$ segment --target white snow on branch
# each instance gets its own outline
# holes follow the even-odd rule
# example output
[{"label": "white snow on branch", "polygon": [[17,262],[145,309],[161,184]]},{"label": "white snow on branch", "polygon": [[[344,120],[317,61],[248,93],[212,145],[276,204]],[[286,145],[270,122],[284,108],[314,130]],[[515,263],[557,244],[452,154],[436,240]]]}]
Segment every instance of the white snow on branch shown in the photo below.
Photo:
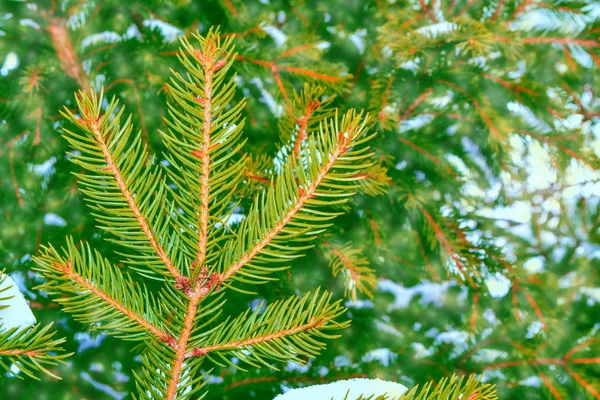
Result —
[{"label": "white snow on branch", "polygon": [[152,18],[153,19],[148,19],[143,21],[143,25],[151,29],[158,29],[166,42],[172,42],[176,40],[178,36],[183,36],[183,31],[176,27],[161,20]]},{"label": "white snow on branch", "polygon": [[397,399],[408,390],[406,387],[398,383],[376,379],[362,379],[341,380],[327,384],[310,386],[305,388],[293,389],[283,394],[276,397],[275,400],[303,400],[307,399],[314,400],[342,400],[346,398],[354,400],[362,396],[366,398],[386,395],[389,400]]},{"label": "white snow on branch", "polygon": [[0,275],[0,305],[9,307],[0,310],[0,329],[5,330],[16,328],[24,328],[36,324],[36,319],[31,310],[27,301],[12,278],[7,275]]},{"label": "white snow on branch", "polygon": [[273,40],[275,43],[277,48],[281,48],[286,42],[288,38],[288,36],[282,31],[276,27],[274,26],[268,25],[270,26],[266,26],[262,27],[262,30],[268,34]]},{"label": "white snow on branch", "polygon": [[449,22],[440,22],[438,23],[422,27],[416,30],[420,34],[431,38],[435,38],[439,36],[453,31],[458,29],[459,27],[457,24]]}]

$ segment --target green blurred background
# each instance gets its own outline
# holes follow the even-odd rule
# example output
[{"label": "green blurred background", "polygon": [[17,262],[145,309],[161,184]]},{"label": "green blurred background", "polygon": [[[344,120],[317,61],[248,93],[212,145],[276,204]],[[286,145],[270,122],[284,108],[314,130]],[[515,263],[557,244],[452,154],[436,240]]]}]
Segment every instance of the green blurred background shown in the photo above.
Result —
[{"label": "green blurred background", "polygon": [[[600,13],[598,3],[569,1],[272,1],[1,1],[0,10],[0,264],[18,284],[40,323],[54,322],[59,336],[67,337],[66,350],[75,354],[55,370],[64,380],[41,377],[41,381],[0,376],[0,399],[123,399],[135,390],[131,371],[141,368],[132,344],[89,331],[57,308],[44,293],[33,289],[42,279],[32,271],[32,257],[43,243],[63,244],[65,235],[86,240],[106,255],[114,250],[96,225],[76,188],[75,167],[68,159],[60,108],[74,108],[74,91],[103,87],[109,96],[117,96],[134,116],[134,123],[160,161],[163,149],[159,136],[168,96],[164,88],[171,69],[178,70],[176,37],[220,25],[224,34],[236,34],[238,98],[246,97],[246,151],[256,158],[276,156],[283,134],[277,130],[288,98],[306,83],[323,85],[335,107],[367,109],[373,116],[372,128],[380,133],[373,146],[379,165],[387,170],[387,195],[360,196],[321,243],[351,243],[365,255],[379,280],[372,299],[361,293],[356,301],[345,301],[353,325],[318,358],[305,365],[282,365],[280,371],[216,369],[209,385],[208,399],[270,398],[289,388],[357,376],[380,377],[410,386],[453,373],[485,373],[485,379],[498,384],[501,399],[600,398],[598,330],[600,326],[598,164],[600,128],[598,92],[598,47],[582,40],[597,41]],[[255,297],[231,292],[230,312],[323,286],[344,298],[344,278],[332,276],[325,246],[318,246],[278,276],[280,282],[258,287]],[[457,278],[458,263],[464,266],[478,283],[475,287]],[[565,355],[582,343],[573,359],[587,361],[569,363]],[[572,38],[569,43],[535,40],[541,38]],[[416,34],[422,27],[438,33]],[[261,187],[249,182],[249,194]]]}]

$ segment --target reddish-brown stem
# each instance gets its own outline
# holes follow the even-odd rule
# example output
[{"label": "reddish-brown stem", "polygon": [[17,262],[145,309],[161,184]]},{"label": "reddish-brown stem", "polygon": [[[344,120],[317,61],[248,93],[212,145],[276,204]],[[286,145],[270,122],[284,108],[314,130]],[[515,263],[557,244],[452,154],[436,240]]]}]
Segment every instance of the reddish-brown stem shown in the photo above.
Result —
[{"label": "reddish-brown stem", "polygon": [[400,24],[399,31],[401,31],[401,32],[415,23],[419,21],[428,15],[427,13],[422,13],[411,19],[409,21],[405,22],[401,25]]},{"label": "reddish-brown stem", "polygon": [[[428,152],[423,148],[415,144],[404,138],[401,137],[397,139],[406,145],[412,148],[426,157],[435,164],[439,166],[440,162],[439,159],[435,157],[435,156]],[[456,174],[448,167],[446,167],[446,171],[452,175]]]},{"label": "reddish-brown stem", "polygon": [[67,75],[77,80],[81,88],[85,90],[89,90],[89,85],[84,72],[78,60],[71,41],[68,35],[68,32],[65,19],[59,18],[52,18],[47,29],[50,34],[52,41],[52,46],[60,62],[61,67]]},{"label": "reddish-brown stem", "polygon": [[262,26],[259,25],[247,30],[247,31],[242,32],[226,33],[220,35],[220,37],[231,37],[229,36],[242,37],[247,36],[253,33],[257,32],[262,31]]},{"label": "reddish-brown stem", "polygon": [[308,76],[318,79],[330,82],[338,82],[342,80],[342,77],[329,75],[316,72],[300,68],[293,67],[289,66],[285,66],[280,68],[290,73],[294,73],[296,74]]},{"label": "reddish-brown stem", "polygon": [[462,359],[457,363],[457,367],[459,367],[465,362],[468,360],[476,353],[482,348],[487,346],[493,343],[498,342],[504,341],[506,339],[503,337],[499,338],[495,338],[486,340],[480,342],[464,355]]},{"label": "reddish-brown stem", "polygon": [[597,340],[592,338],[585,341],[572,348],[570,351],[565,354],[564,358],[566,359],[570,359],[573,354],[574,354],[583,348],[595,342]]},{"label": "reddish-brown stem", "polygon": [[41,123],[43,112],[43,107],[44,101],[42,100],[40,104],[30,115],[30,117],[35,117],[36,119],[36,125],[35,134],[33,142],[33,145],[37,146],[40,143],[41,139]]},{"label": "reddish-brown stem", "polygon": [[152,230],[148,224],[145,217],[141,212],[134,197],[129,190],[125,181],[110,152],[100,129],[101,118],[97,120],[92,120],[90,116],[86,115],[83,121],[90,129],[106,161],[108,170],[111,172],[130,209],[138,222],[143,232],[148,239],[152,247],[167,269],[175,279],[179,279],[184,278],[175,267],[162,247],[157,241]]},{"label": "reddish-brown stem", "polygon": [[313,101],[309,100],[305,111],[304,115],[296,120],[300,126],[297,138],[295,144],[293,152],[294,156],[297,157],[299,153],[303,141],[307,136],[307,127],[309,119],[312,113],[320,104],[318,100]]},{"label": "reddish-brown stem", "polygon": [[498,4],[492,16],[491,21],[494,22],[496,21],[504,5],[505,0],[499,0]]},{"label": "reddish-brown stem", "polygon": [[240,341],[236,341],[217,345],[200,348],[196,348],[185,354],[185,358],[197,356],[204,356],[210,352],[230,349],[241,348],[254,345],[292,335],[318,327],[327,322],[327,318],[317,319],[313,318],[306,323],[300,326],[266,335]]},{"label": "reddish-brown stem", "polygon": [[165,400],[172,400],[176,399],[177,393],[177,387],[186,355],[186,351],[188,343],[193,327],[194,320],[197,312],[198,305],[202,297],[201,292],[202,289],[201,282],[197,282],[194,290],[189,295],[189,301],[186,316],[182,330],[175,346],[176,350],[176,356],[172,368],[169,383],[166,394]]},{"label": "reddish-brown stem", "polygon": [[526,365],[548,365],[552,364],[559,365],[563,365],[566,363],[561,359],[529,359],[531,360],[526,360],[510,361],[493,364],[483,366],[483,370],[490,370],[501,369],[505,368]]},{"label": "reddish-brown stem", "polygon": [[432,88],[427,88],[423,93],[419,95],[411,105],[403,114],[402,118],[405,119],[409,118],[417,107],[431,94],[433,90]]},{"label": "reddish-brown stem", "polygon": [[69,260],[65,266],[56,263],[55,267],[61,271],[65,276],[73,280],[97,297],[101,299],[109,305],[141,326],[160,340],[171,346],[175,341],[173,337],[167,333],[163,332],[146,320],[121,305],[119,301],[114,299],[99,289],[73,270],[71,260]]},{"label": "reddish-brown stem", "polygon": [[420,5],[423,11],[425,11],[430,17],[434,23],[438,23],[438,21],[434,13],[435,3],[436,2],[432,1],[431,7],[428,7],[424,0],[419,0]]},{"label": "reddish-brown stem", "polygon": [[24,202],[20,192],[20,188],[17,180],[16,177],[14,165],[14,151],[12,147],[12,145],[9,150],[9,164],[12,180],[19,206],[22,207],[24,206]]},{"label": "reddish-brown stem", "polygon": [[514,283],[513,286],[511,289],[513,306],[514,308],[515,317],[517,321],[521,321],[521,317],[520,312],[518,308],[518,301],[517,294],[517,290],[514,286]]},{"label": "reddish-brown stem", "polygon": [[309,49],[314,47],[315,45],[314,43],[310,43],[308,44],[307,44],[295,47],[284,52],[279,56],[276,58],[284,58],[291,55],[304,50]]},{"label": "reddish-brown stem", "polygon": [[197,257],[194,263],[195,266],[202,266],[206,255],[209,212],[209,189],[210,167],[210,140],[212,117],[211,119],[212,97],[212,81],[215,70],[215,60],[214,53],[215,49],[213,44],[207,43],[205,54],[198,51],[193,53],[203,66],[205,79],[204,86],[204,95],[201,103],[203,108],[202,139],[200,150],[194,153],[200,160],[201,164],[199,201],[200,201],[198,237],[198,252]]},{"label": "reddish-brown stem", "polygon": [[434,156],[422,148],[416,145],[408,140],[404,138],[400,137],[398,140],[417,151],[425,156],[431,161],[436,164],[439,164],[439,160]]},{"label": "reddish-brown stem", "polygon": [[379,231],[379,230],[375,221],[373,218],[369,218],[369,223],[374,234],[374,240],[376,245],[379,246],[381,245],[381,237]]},{"label": "reddish-brown stem", "polygon": [[461,16],[468,12],[468,10],[478,1],[476,0],[469,0],[465,5],[457,14],[457,16]]},{"label": "reddish-brown stem", "polygon": [[88,53],[87,53],[82,57],[84,58],[88,58],[92,55],[100,52],[114,48],[117,45],[113,44],[108,45],[102,46],[95,48]]},{"label": "reddish-brown stem", "polygon": [[258,181],[264,183],[270,184],[271,182],[271,180],[265,177],[261,176],[249,171],[247,171],[243,174],[250,179]]},{"label": "reddish-brown stem", "polygon": [[272,64],[271,69],[271,71],[279,89],[281,92],[283,96],[285,101],[285,105],[289,113],[292,113],[292,109],[289,97],[286,90],[278,70],[275,64]]},{"label": "reddish-brown stem", "polygon": [[464,90],[451,82],[440,80],[436,80],[436,81],[444,84],[449,86],[458,91],[470,99],[473,104],[483,120],[488,126],[492,132],[496,139],[501,139],[500,133],[494,125],[489,117],[484,113],[483,109],[478,101],[475,97],[468,93]]},{"label": "reddish-brown stem", "polygon": [[[292,112],[288,94],[284,86],[279,71],[285,71],[294,74],[309,76],[316,79],[324,80],[330,82],[336,82],[341,81],[342,77],[323,74],[308,70],[289,66],[281,66],[272,61],[267,61],[249,58],[242,56],[237,56],[236,59],[241,61],[248,62],[268,68],[269,68],[285,100],[285,105],[289,113]],[[287,52],[295,50],[293,49]]]},{"label": "reddish-brown stem", "polygon": [[474,332],[475,327],[477,319],[479,304],[479,294],[478,292],[474,292],[473,297],[473,311],[471,316],[470,325],[470,332]]},{"label": "reddish-brown stem", "polygon": [[136,2],[135,4],[140,7],[144,8],[154,19],[157,19],[163,21],[165,20],[159,15],[158,14],[148,7],[142,2]]},{"label": "reddish-brown stem", "polygon": [[593,53],[589,52],[591,53],[589,53],[597,67],[598,68],[600,68],[600,58]]},{"label": "reddish-brown stem", "polygon": [[527,292],[523,292],[524,295],[534,310],[540,321],[543,325],[543,329],[547,331],[548,329],[545,319],[541,311],[541,310],[533,298]]},{"label": "reddish-brown stem", "polygon": [[508,22],[511,22],[515,20],[533,1],[534,0],[525,0],[515,11],[510,21]]},{"label": "reddish-brown stem", "polygon": [[499,369],[510,367],[525,365],[534,365],[532,366],[541,365],[559,365],[567,368],[567,365],[584,364],[595,364],[600,363],[600,357],[590,358],[582,358],[570,360],[566,359],[564,358],[553,358],[533,359],[510,361],[503,362],[495,364],[488,365],[483,367],[484,370],[488,370]]},{"label": "reddish-brown stem", "polygon": [[394,76],[391,76],[388,80],[386,87],[382,95],[382,105],[381,110],[379,114],[379,118],[380,122],[383,122],[385,118],[385,113],[384,111],[387,104],[388,99],[391,86],[394,80]]},{"label": "reddish-brown stem", "polygon": [[573,72],[576,72],[577,68],[576,64],[568,48],[569,47],[564,46],[563,49],[564,54],[567,62],[569,65],[569,66]]},{"label": "reddish-brown stem", "polygon": [[590,163],[590,162],[586,160],[581,156],[570,149],[562,145],[553,143],[552,142],[561,138],[548,138],[542,135],[537,134],[527,131],[520,131],[523,133],[556,148],[562,151],[566,154],[581,162],[593,170],[597,169]]},{"label": "reddish-brown stem", "polygon": [[566,371],[581,385],[592,395],[597,399],[600,399],[600,393],[590,384],[572,370],[569,367],[565,366]]},{"label": "reddish-brown stem", "polygon": [[345,256],[337,249],[333,249],[333,254],[337,257],[338,257],[340,261],[344,266],[350,273],[350,276],[351,280],[355,282],[360,281],[360,274],[356,272],[354,264]]},{"label": "reddish-brown stem", "polygon": [[448,9],[448,14],[451,15],[453,14],[455,6],[456,6],[456,0],[451,0]]},{"label": "reddish-brown stem", "polygon": [[571,44],[578,45],[582,47],[600,47],[600,43],[594,40],[579,39],[573,38],[563,38],[541,37],[535,37],[531,38],[523,38],[521,42],[528,44],[544,43],[549,44]]},{"label": "reddish-brown stem", "polygon": [[0,350],[0,356],[23,356],[34,357],[39,356],[41,352],[42,354],[45,350],[39,351],[33,350],[15,349],[11,349],[7,350]]},{"label": "reddish-brown stem", "polygon": [[580,109],[581,112],[583,112],[587,109],[586,108],[583,104],[578,96],[565,84],[562,85],[562,86],[565,91],[573,98],[573,100]]},{"label": "reddish-brown stem", "polygon": [[421,254],[427,266],[427,267],[431,274],[434,281],[440,281],[440,278],[430,263],[429,259],[426,253],[423,245],[416,230],[413,230],[414,237]]},{"label": "reddish-brown stem", "polygon": [[571,360],[567,363],[572,364],[593,364],[600,363],[600,357],[595,357],[591,358],[580,358]]},{"label": "reddish-brown stem", "polygon": [[464,273],[465,277],[470,283],[471,287],[475,288],[476,287],[474,283],[470,278],[468,271],[464,271],[462,263],[450,245],[438,224],[435,221],[431,215],[421,204],[417,203],[418,207],[433,229],[441,245],[443,246],[455,263],[460,272]]},{"label": "reddish-brown stem", "polygon": [[500,84],[506,88],[517,93],[523,92],[535,96],[540,96],[540,93],[530,89],[514,84],[513,84],[498,77],[487,73],[481,75],[486,78],[496,82]]},{"label": "reddish-brown stem", "polygon": [[562,400],[562,398],[556,389],[552,384],[550,381],[542,371],[538,368],[538,374],[546,386],[550,391],[552,393],[556,400]]},{"label": "reddish-brown stem", "polygon": [[230,11],[232,13],[234,17],[237,17],[238,13],[237,11],[232,4],[230,0],[224,0],[226,6]]}]

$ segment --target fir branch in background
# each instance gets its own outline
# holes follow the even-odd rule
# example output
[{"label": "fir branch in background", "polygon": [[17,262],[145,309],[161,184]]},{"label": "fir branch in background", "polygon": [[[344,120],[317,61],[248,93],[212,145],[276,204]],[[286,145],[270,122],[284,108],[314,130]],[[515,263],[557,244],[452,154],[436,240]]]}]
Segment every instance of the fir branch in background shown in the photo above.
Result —
[{"label": "fir branch in background", "polygon": [[354,248],[352,243],[347,243],[341,246],[327,242],[324,245],[325,254],[329,261],[332,272],[334,277],[341,273],[345,281],[345,296],[350,298],[352,301],[356,301],[356,294],[357,290],[362,293],[373,299],[373,291],[377,284],[377,279],[373,269],[369,268],[369,261],[363,254],[362,250]]},{"label": "fir branch in background", "polygon": [[59,362],[64,363],[64,359],[72,355],[63,352],[61,345],[65,342],[65,338],[55,339],[56,332],[51,332],[52,324],[42,326],[38,324],[30,328],[15,328],[0,331],[0,367],[8,373],[17,377],[21,377],[15,372],[21,372],[34,379],[39,380],[39,371],[57,379],[61,378],[51,371],[51,367],[56,366]]},{"label": "fir branch in background", "polygon": [[[243,374],[215,364],[209,390],[216,397],[270,398],[284,386],[296,387],[362,375],[415,383],[428,376],[437,381],[455,371],[485,375],[505,398],[598,398],[598,256],[599,233],[597,128],[600,112],[596,83],[600,64],[597,2],[508,0],[481,2],[471,0],[370,2],[248,2],[241,0],[210,2],[103,2],[68,0],[57,2],[0,2],[0,94],[0,216],[0,258],[29,299],[39,321],[58,320],[56,305],[32,288],[41,282],[30,261],[42,243],[58,243],[67,235],[85,239],[104,256],[73,252],[109,268],[111,284],[120,271],[132,296],[102,282],[81,280],[87,287],[125,301],[153,292],[154,303],[108,314],[133,333],[134,345],[153,350],[141,355],[145,368],[128,352],[130,343],[101,334],[125,335],[114,324],[89,340],[78,322],[105,309],[80,309],[76,319],[63,319],[54,328],[78,354],[68,363],[47,368],[66,379],[60,386],[49,378],[31,386],[16,379],[0,379],[0,392],[28,399],[47,391],[63,397],[124,396],[138,385],[143,396],[158,397],[168,389],[174,341],[137,324],[149,324],[177,340],[180,327],[185,324],[192,284],[188,274],[202,279],[208,271],[191,268],[202,252],[203,233],[218,239],[213,257],[238,234],[240,223],[263,191],[276,182],[289,155],[319,132],[318,113],[354,108],[370,110],[369,130],[380,132],[370,143],[373,163],[368,169],[354,172],[354,201],[322,209],[326,212],[343,212],[328,229],[332,236],[292,246],[353,242],[379,277],[372,302],[347,302],[353,328],[322,350],[319,358],[302,367],[289,364],[277,372],[251,367]],[[172,130],[176,140],[166,152],[173,161],[178,146],[195,151],[190,168],[198,168],[208,152],[210,166],[222,159],[218,148],[191,147],[170,113],[187,114],[174,95],[177,86],[202,97],[203,72],[188,74],[178,61],[177,34],[195,44],[194,31],[222,25],[221,39],[234,38],[237,75],[232,105],[247,101],[235,123],[246,121],[238,152],[223,162],[237,187],[222,216],[201,217],[206,191],[193,192],[194,204],[186,208],[172,163],[160,155]],[[65,140],[58,140],[64,125],[56,110],[66,104],[75,117],[85,119],[71,99],[74,91],[104,86],[106,99],[118,98],[115,115],[124,107],[136,111],[130,123],[122,115],[120,125],[141,128],[141,151],[136,130],[121,133],[129,138],[124,150],[108,148],[122,185],[114,183],[115,171],[110,171],[88,128],[78,123],[68,128],[86,139],[93,148],[77,150],[84,165],[70,169]],[[319,251],[299,249],[309,257],[289,260],[294,269],[286,275],[273,271],[274,264],[257,265],[272,270],[258,276],[254,267],[239,270],[266,279],[286,277],[258,288],[230,279],[236,287],[258,293],[251,303],[334,285]],[[247,297],[216,286],[199,305],[190,338],[197,338],[248,305]],[[191,356],[182,362],[182,381],[193,382],[200,394],[209,359]],[[70,171],[99,179],[82,181],[97,220],[89,217]],[[203,105],[189,101],[198,118],[190,137],[202,138]],[[141,167],[148,180],[135,187],[128,179]],[[144,163],[129,164],[123,155],[147,157]],[[170,68],[180,74],[173,84],[167,85]],[[203,187],[199,174],[188,184]],[[209,208],[218,205],[219,195],[209,199]],[[200,65],[192,53],[185,53],[194,65]],[[165,110],[165,97],[174,107]]]},{"label": "fir branch in background", "polygon": [[[31,314],[25,300],[16,287],[11,286],[15,283],[4,272],[0,270],[0,309],[0,358],[0,368],[5,370],[8,374],[22,379],[21,372],[31,378],[39,380],[38,371],[57,379],[61,379],[51,369],[59,363],[64,363],[65,358],[71,356],[60,346],[67,340],[63,338],[57,339],[55,331],[51,331],[52,323],[45,326],[38,324],[31,326],[27,325],[35,323],[35,318],[31,322],[23,321],[24,315],[15,318],[14,313]],[[9,296],[9,293],[17,291],[17,295]],[[13,318],[25,323],[19,325]],[[10,308],[17,308],[16,312]]]},{"label": "fir branch in background", "polygon": [[443,378],[437,383],[430,382],[426,384],[421,388],[415,387],[411,390],[400,397],[399,400],[451,400],[455,399],[476,400],[498,400],[496,390],[493,385],[481,383],[481,379],[473,376],[467,378],[454,375],[448,378]]}]

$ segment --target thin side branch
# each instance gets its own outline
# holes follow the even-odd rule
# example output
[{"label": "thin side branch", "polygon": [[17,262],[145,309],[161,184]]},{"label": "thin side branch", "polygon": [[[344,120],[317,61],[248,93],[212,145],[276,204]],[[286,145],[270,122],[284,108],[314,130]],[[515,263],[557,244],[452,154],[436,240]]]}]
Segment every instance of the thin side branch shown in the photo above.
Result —
[{"label": "thin side branch", "polygon": [[442,83],[458,91],[468,98],[469,98],[484,121],[489,128],[496,139],[501,140],[502,138],[500,133],[489,117],[484,111],[483,108],[479,102],[475,97],[456,85],[454,83],[442,80],[437,80],[437,82]]},{"label": "thin side branch", "polygon": [[40,356],[40,352],[34,350],[16,349],[12,349],[8,350],[0,350],[0,357],[5,356],[5,357],[16,356],[20,356],[35,357]]},{"label": "thin side branch", "polygon": [[349,272],[350,274],[351,279],[355,282],[362,280],[360,274],[356,271],[356,267],[352,261],[345,256],[337,249],[333,249],[333,254],[337,257],[338,257],[340,261]]},{"label": "thin side branch", "polygon": [[311,199],[315,194],[316,190],[341,155],[346,151],[349,138],[345,138],[340,134],[340,140],[334,152],[313,183],[305,190],[301,190],[297,201],[294,205],[280,221],[248,252],[241,257],[238,261],[233,264],[222,274],[218,274],[215,279],[218,285],[227,280],[249,262],[268,245],[275,236],[283,230],[283,229],[302,208],[307,200]]},{"label": "thin side branch", "polygon": [[97,297],[104,301],[112,307],[136,322],[137,323],[160,340],[170,345],[176,340],[170,335],[160,330],[149,322],[123,306],[117,301],[93,285],[73,270],[71,261],[69,260],[65,266],[56,263],[56,266],[63,274],[91,292]]},{"label": "thin side branch", "polygon": [[460,272],[464,274],[464,276],[468,281],[471,287],[474,289],[477,287],[470,276],[468,271],[466,271],[462,263],[445,236],[441,228],[435,221],[431,215],[421,204],[417,203],[417,206],[433,229],[437,238],[440,243],[444,248],[455,263]]},{"label": "thin side branch", "polygon": [[173,277],[179,280],[184,278],[174,266],[166,253],[162,247],[157,241],[145,218],[141,212],[133,196],[130,192],[107,146],[100,129],[100,125],[101,119],[95,120],[86,115],[86,119],[83,122],[89,126],[105,158],[108,168],[113,175],[117,183],[119,188],[126,200],[129,207],[135,216],[142,230],[149,241],[152,247],[155,251]]},{"label": "thin side branch", "polygon": [[60,62],[61,67],[66,74],[70,77],[76,79],[80,87],[85,90],[89,89],[89,83],[78,59],[71,40],[69,37],[66,22],[66,20],[59,18],[53,18],[47,28],[48,32],[50,33],[52,46]]},{"label": "thin side branch", "polygon": [[194,350],[185,354],[186,358],[197,356],[204,356],[209,353],[216,351],[240,348],[246,347],[292,335],[305,331],[317,328],[327,322],[327,318],[317,319],[313,318],[305,324],[304,324],[297,327],[277,332],[271,334],[248,339],[241,341],[237,341],[194,349]]},{"label": "thin side branch", "polygon": [[302,142],[307,136],[307,129],[308,121],[312,113],[321,103],[317,100],[313,102],[309,100],[304,114],[302,117],[298,118],[296,122],[300,125],[300,128],[296,140],[293,152],[294,156],[297,156],[299,154]]}]

